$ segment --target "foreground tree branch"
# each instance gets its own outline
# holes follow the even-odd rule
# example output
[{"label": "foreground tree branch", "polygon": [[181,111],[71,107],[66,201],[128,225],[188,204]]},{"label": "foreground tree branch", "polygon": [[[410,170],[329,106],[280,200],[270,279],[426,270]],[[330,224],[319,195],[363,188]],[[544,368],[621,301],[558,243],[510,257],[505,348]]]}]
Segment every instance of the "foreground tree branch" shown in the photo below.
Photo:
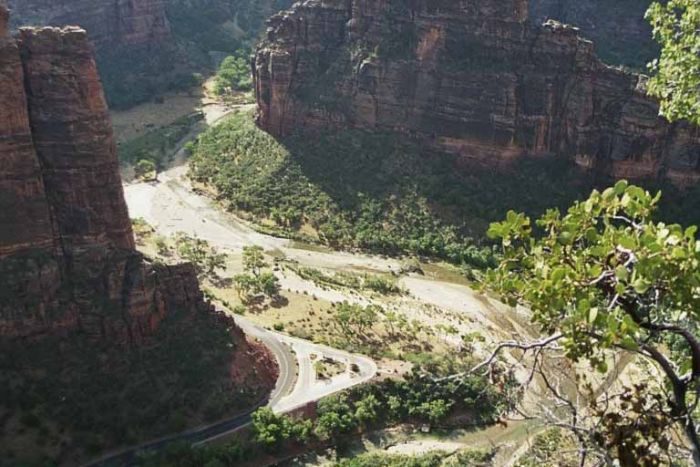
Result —
[{"label": "foreground tree branch", "polygon": [[[664,381],[656,385],[636,384],[625,396],[624,406],[641,412],[635,423],[648,423],[635,432],[615,431],[614,414],[601,415],[606,423],[600,428],[613,431],[596,435],[614,449],[623,465],[650,460],[631,458],[644,455],[642,449],[629,449],[630,445],[645,446],[648,440],[657,452],[668,452],[670,446],[665,438],[642,440],[639,433],[658,434],[662,423],[675,423],[682,427],[695,464],[700,466],[700,444],[694,412],[700,393],[700,339],[698,335],[700,312],[700,243],[697,238],[697,229],[652,222],[652,218],[660,198],[624,181],[602,192],[594,191],[589,199],[575,204],[564,216],[557,210],[550,210],[536,223],[543,236],[533,236],[533,221],[525,215],[509,212],[505,221],[491,225],[489,236],[502,241],[504,258],[500,266],[488,274],[486,283],[512,305],[520,303],[532,309],[533,321],[555,340],[516,345],[510,342],[499,345],[496,353],[508,348],[518,348],[526,351],[544,347],[556,341],[572,362],[586,361],[604,376],[609,373],[607,357],[610,349],[622,348],[642,355],[656,364]],[[654,404],[655,418],[651,416],[643,400]],[[493,353],[477,370],[492,364],[495,359]],[[664,382],[672,389],[667,396],[659,388]],[[549,381],[544,368],[543,381]],[[618,420],[618,426],[624,426],[624,420]]]}]

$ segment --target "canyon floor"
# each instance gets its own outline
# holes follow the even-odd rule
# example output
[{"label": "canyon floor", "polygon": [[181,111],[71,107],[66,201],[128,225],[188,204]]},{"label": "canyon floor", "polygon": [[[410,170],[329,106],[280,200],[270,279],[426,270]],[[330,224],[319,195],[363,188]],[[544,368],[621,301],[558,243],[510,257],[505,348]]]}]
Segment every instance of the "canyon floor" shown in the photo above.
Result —
[{"label": "canyon floor", "polygon": [[[273,350],[281,364],[282,373],[270,405],[279,413],[376,377],[394,376],[410,369],[411,364],[395,358],[415,348],[422,352],[448,355],[466,352],[478,359],[505,339],[534,340],[538,335],[525,310],[513,309],[478,291],[453,267],[440,263],[421,264],[424,274],[403,274],[401,260],[352,252],[342,252],[260,233],[251,224],[232,214],[192,185],[187,177],[187,164],[181,146],[174,158],[171,168],[159,174],[157,181],[125,184],[125,193],[131,217],[143,219],[161,238],[172,238],[181,232],[204,240],[229,256],[223,277],[230,277],[241,272],[242,248],[255,245],[263,248],[267,259],[274,263],[286,305],[234,316],[248,334],[260,339]],[[358,451],[387,450],[391,452],[421,453],[437,449],[449,451],[467,447],[499,446],[499,465],[510,465],[527,449],[529,442],[542,428],[536,423],[513,420],[506,425],[473,431],[460,430],[446,435],[386,432],[375,442],[370,435],[357,443]],[[418,349],[415,342],[395,342],[393,330],[376,331],[375,343],[382,347],[382,356],[371,359],[318,344],[331,325],[326,315],[337,302],[365,305],[375,304],[390,312],[404,317],[420,333],[423,347]],[[361,290],[326,286],[299,274],[302,269],[317,271],[327,275],[357,275],[368,274],[398,278],[397,282],[404,293],[397,295],[384,295]],[[211,293],[222,308],[232,308],[237,299],[233,286],[208,284]],[[208,125],[214,125],[231,112],[241,108],[207,105],[202,107]],[[340,363],[343,370],[329,378],[320,378],[315,369],[316,362],[324,358]],[[479,338],[468,351],[464,349],[461,335],[479,334]],[[323,465],[326,459],[321,455],[303,461],[305,465]],[[157,255],[152,245],[141,245],[146,254]],[[514,364],[517,356],[507,355]],[[216,439],[227,434],[216,433]]]},{"label": "canyon floor", "polygon": [[[400,260],[354,253],[333,251],[313,245],[308,245],[259,233],[244,221],[224,211],[211,199],[195,192],[186,177],[187,168],[180,157],[178,164],[158,176],[158,182],[128,184],[124,187],[132,218],[141,218],[153,226],[158,234],[169,237],[181,232],[206,240],[212,245],[229,254],[229,264],[240,263],[243,246],[260,245],[270,257],[283,258],[283,262],[330,273],[348,273],[397,274],[401,267]],[[504,339],[536,335],[525,315],[502,305],[470,288],[468,282],[445,265],[425,266],[426,274],[402,276],[398,284],[407,293],[398,297],[386,297],[346,290],[330,289],[303,278],[289,269],[277,273],[283,289],[289,291],[290,298],[312,297],[319,302],[375,303],[431,328],[437,325],[454,326],[459,332],[438,337],[445,351],[459,351],[461,333],[478,332],[485,336],[484,348]],[[401,372],[406,366],[391,359],[383,359],[375,364],[372,360],[271,331],[272,323],[278,318],[285,318],[284,307],[274,317],[262,314],[236,318],[246,332],[267,342],[271,339],[291,347],[297,359],[297,366],[283,365],[283,373],[297,372],[278,384],[279,393],[273,397],[272,408],[281,412],[365,381],[375,376]],[[511,427],[484,431],[479,435],[472,433],[462,441],[458,438],[450,443],[460,447],[479,445],[487,445],[505,437],[515,437],[519,442],[510,441],[506,451],[513,452],[531,435],[516,422]],[[343,373],[328,380],[320,380],[313,374],[312,359],[320,355],[343,361],[348,365]],[[407,438],[396,444],[411,452],[432,450],[436,441]],[[347,369],[352,362],[362,369],[357,375]],[[230,273],[236,273],[236,266],[232,266]]]}]

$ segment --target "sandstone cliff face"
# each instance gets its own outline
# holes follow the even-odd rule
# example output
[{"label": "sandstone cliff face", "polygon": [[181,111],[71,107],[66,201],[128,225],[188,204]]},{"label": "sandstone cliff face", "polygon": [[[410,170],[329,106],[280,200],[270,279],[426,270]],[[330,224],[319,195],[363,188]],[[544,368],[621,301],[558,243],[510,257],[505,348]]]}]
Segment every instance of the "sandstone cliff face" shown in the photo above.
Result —
[{"label": "sandstone cliff face", "polygon": [[134,248],[134,239],[123,194],[112,131],[90,44],[84,31],[76,28],[61,29],[22,29],[17,42],[7,35],[7,11],[0,5],[0,173],[0,337],[25,337],[79,330],[103,340],[138,342],[149,336],[168,313],[176,309],[190,313],[208,312],[211,308],[203,299],[194,269],[188,265],[171,267],[150,265]]},{"label": "sandstone cliff face", "polygon": [[165,0],[9,0],[10,8],[13,12],[14,22],[18,25],[33,24],[58,26],[67,24],[80,26],[88,31],[91,38],[98,47],[112,47],[116,45],[135,45],[159,42],[169,37],[170,30],[165,11]]},{"label": "sandstone cliff face", "polygon": [[51,231],[51,222],[39,164],[34,151],[24,87],[22,67],[18,48],[14,40],[9,37],[6,25],[7,13],[0,2],[0,90],[0,124],[3,130],[0,139],[0,152],[2,159],[0,170],[0,216],[0,257],[32,248],[50,251],[53,245],[53,237]]},{"label": "sandstone cliff face", "polygon": [[530,0],[530,11],[532,20],[540,25],[550,18],[552,19],[579,27],[584,36],[594,41],[598,55],[607,63],[631,66],[641,69],[656,56],[658,47],[653,40],[651,27],[643,17],[652,0],[615,1],[601,0]]},{"label": "sandstone cliff face", "polygon": [[458,2],[446,0],[307,0],[270,20],[267,38],[258,49],[254,65],[260,126],[281,137],[291,132],[350,127],[401,132],[435,150],[458,154],[463,164],[504,165],[518,157],[555,155],[571,158],[583,167],[617,177],[666,177],[681,185],[700,182],[700,130],[685,124],[669,124],[658,117],[658,105],[645,96],[641,77],[607,67],[596,58],[591,42],[581,38],[576,29],[552,22],[538,27],[528,20],[528,3],[524,0],[470,0]]}]

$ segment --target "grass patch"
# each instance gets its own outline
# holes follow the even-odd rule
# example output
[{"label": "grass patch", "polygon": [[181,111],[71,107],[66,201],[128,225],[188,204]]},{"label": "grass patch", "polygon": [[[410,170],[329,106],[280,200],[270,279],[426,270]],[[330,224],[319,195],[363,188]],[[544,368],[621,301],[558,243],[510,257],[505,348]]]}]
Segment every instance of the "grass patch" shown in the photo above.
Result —
[{"label": "grass patch", "polygon": [[333,274],[328,274],[318,269],[306,267],[298,267],[291,264],[290,269],[303,279],[310,281],[321,287],[336,288],[347,288],[355,290],[366,290],[376,292],[382,295],[396,295],[404,293],[398,285],[398,281],[393,276],[383,276],[372,274],[358,274],[347,272],[337,272]]},{"label": "grass patch", "polygon": [[434,451],[423,454],[414,455],[392,454],[382,452],[364,453],[352,458],[342,459],[333,464],[333,467],[486,467],[491,466],[496,450],[463,449],[454,453],[449,453],[442,451]]}]

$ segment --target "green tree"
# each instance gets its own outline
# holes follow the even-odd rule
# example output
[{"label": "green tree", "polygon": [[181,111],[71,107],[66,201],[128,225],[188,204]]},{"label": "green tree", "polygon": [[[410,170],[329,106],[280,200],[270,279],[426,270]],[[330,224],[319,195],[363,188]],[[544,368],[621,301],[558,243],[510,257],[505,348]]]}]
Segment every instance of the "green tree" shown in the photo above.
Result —
[{"label": "green tree", "polygon": [[393,336],[395,335],[395,326],[399,319],[397,313],[393,311],[387,311],[385,314],[385,321],[387,324],[389,328],[389,333],[392,337]]},{"label": "green tree", "polygon": [[285,415],[277,415],[269,407],[263,407],[255,411],[252,415],[253,433],[257,442],[269,449],[276,449],[286,442],[291,441],[302,443],[307,441],[310,437],[313,424],[310,420],[295,420]]},{"label": "green tree", "polygon": [[369,425],[377,421],[379,416],[379,411],[381,408],[381,403],[374,394],[369,394],[355,403],[355,419],[362,424]]},{"label": "green tree", "polygon": [[442,421],[449,415],[452,404],[442,399],[436,399],[424,402],[414,408],[412,415],[414,415],[427,420],[434,424],[436,424]]},{"label": "green tree", "polygon": [[263,272],[257,279],[257,287],[259,292],[265,295],[270,298],[274,298],[278,296],[281,288],[279,280],[274,273],[270,272]]},{"label": "green tree", "polygon": [[241,274],[234,276],[233,281],[238,294],[241,299],[245,302],[247,302],[256,290],[258,283],[257,278],[249,274]]},{"label": "green tree", "polygon": [[210,247],[205,257],[203,266],[204,270],[207,275],[211,275],[215,274],[216,270],[225,269],[228,255],[224,253],[220,253],[216,248]]},{"label": "green tree", "polygon": [[259,246],[249,246],[243,248],[243,262],[244,268],[247,272],[251,272],[255,277],[259,276],[262,269],[268,266],[268,265],[265,261],[263,248]]},{"label": "green tree", "polygon": [[242,56],[228,56],[222,62],[215,78],[214,85],[214,93],[220,96],[224,95],[233,91],[250,91],[252,88],[252,81],[250,63]]},{"label": "green tree", "polygon": [[148,159],[140,159],[134,167],[135,175],[138,179],[148,180],[146,181],[157,179],[157,170],[156,166],[154,162]]},{"label": "green tree", "polygon": [[341,394],[328,397],[320,401],[318,405],[318,417],[315,429],[315,433],[320,439],[325,440],[331,439],[343,434],[347,433],[356,427],[356,421],[352,410],[345,394]]},{"label": "green tree", "polygon": [[[653,408],[656,415],[652,424],[644,413],[638,414],[634,438],[621,436],[619,432],[586,432],[598,445],[602,444],[618,459],[636,459],[636,463],[655,462],[652,453],[667,450],[669,441],[658,428],[661,419],[667,428],[674,424],[682,427],[692,448],[696,464],[700,464],[700,443],[694,411],[700,396],[700,341],[698,337],[698,319],[700,315],[700,246],[696,227],[685,228],[653,221],[660,197],[623,181],[602,192],[594,191],[586,201],[575,203],[564,216],[557,210],[550,210],[535,223],[541,235],[535,235],[534,223],[523,214],[509,212],[505,221],[491,225],[488,236],[501,241],[504,257],[499,267],[488,274],[488,284],[501,293],[510,304],[522,303],[532,309],[532,318],[549,337],[533,344],[506,343],[501,346],[540,351],[552,345],[560,345],[572,361],[586,360],[602,373],[609,373],[607,356],[611,350],[624,349],[654,364],[665,378],[663,386],[669,389],[667,401],[663,405],[655,404],[655,395],[650,385],[634,387],[644,404],[631,404],[638,396],[630,395],[620,401],[624,407],[646,412]],[[600,428],[614,430],[620,423],[609,423]],[[541,373],[545,379],[548,373],[545,368]]]},{"label": "green tree", "polygon": [[175,236],[175,241],[178,254],[184,259],[192,263],[200,274],[204,274],[209,276],[215,274],[217,269],[224,269],[228,255],[220,252],[206,241],[197,237],[192,237],[184,233],[180,233]]},{"label": "green tree", "polygon": [[653,73],[648,89],[650,94],[661,99],[661,113],[671,121],[687,119],[700,126],[700,3],[696,0],[670,0],[666,2],[654,2],[645,15],[653,28],[654,36],[662,48],[661,57],[650,64],[650,68]]},{"label": "green tree", "polygon": [[209,245],[206,241],[197,237],[192,237],[184,233],[180,233],[175,236],[175,241],[178,254],[184,259],[192,263],[201,272],[203,271]]},{"label": "green tree", "polygon": [[276,415],[270,408],[266,407],[256,410],[252,415],[252,421],[255,440],[267,448],[276,448],[289,438],[289,429],[288,422],[284,417]]}]

